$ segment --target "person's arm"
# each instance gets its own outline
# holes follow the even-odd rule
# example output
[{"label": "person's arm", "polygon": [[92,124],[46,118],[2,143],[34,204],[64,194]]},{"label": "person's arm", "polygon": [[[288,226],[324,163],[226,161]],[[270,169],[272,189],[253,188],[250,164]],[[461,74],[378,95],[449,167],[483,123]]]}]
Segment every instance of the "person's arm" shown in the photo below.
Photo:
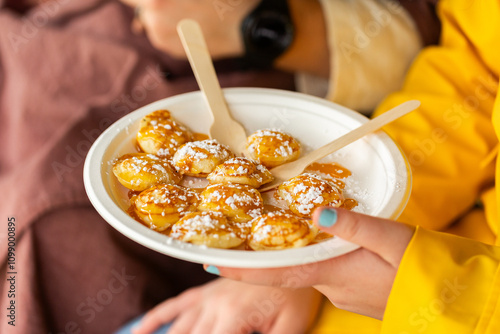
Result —
[{"label": "person's arm", "polygon": [[500,328],[500,309],[497,305],[500,301],[500,248],[444,233],[418,228],[402,260],[389,297],[382,325],[382,334],[403,333],[496,333]]},{"label": "person's arm", "polygon": [[346,240],[357,244],[362,247],[349,253],[320,262],[298,266],[288,267],[250,269],[232,268],[204,265],[207,271],[229,278],[249,283],[294,289],[313,286],[328,298],[332,304],[339,308],[378,319],[382,319],[393,281],[405,249],[412,238],[414,228],[397,222],[364,215],[343,209],[323,207],[314,211],[313,222],[321,231],[338,236]]},{"label": "person's arm", "polygon": [[336,307],[383,320],[381,333],[458,333],[496,333],[500,325],[500,309],[498,305],[500,294],[500,248],[475,241],[439,232],[435,232],[419,228],[415,230],[409,226],[396,222],[363,215],[340,209],[324,208],[315,211],[313,221],[321,230],[362,246],[353,252],[325,261],[302,266],[267,269],[245,269],[205,266],[207,271],[229,278],[251,283],[295,288],[313,286],[325,295]]},{"label": "person's arm", "polygon": [[260,332],[265,333],[291,333],[301,334],[306,332],[311,326],[316,316],[322,297],[318,292],[311,288],[299,289],[283,289],[276,287],[258,286],[225,279],[218,279],[201,286],[192,288],[171,299],[166,300],[148,312],[133,331],[134,334],[147,334],[152,333],[163,324],[172,323],[169,333],[200,333],[207,334]]}]

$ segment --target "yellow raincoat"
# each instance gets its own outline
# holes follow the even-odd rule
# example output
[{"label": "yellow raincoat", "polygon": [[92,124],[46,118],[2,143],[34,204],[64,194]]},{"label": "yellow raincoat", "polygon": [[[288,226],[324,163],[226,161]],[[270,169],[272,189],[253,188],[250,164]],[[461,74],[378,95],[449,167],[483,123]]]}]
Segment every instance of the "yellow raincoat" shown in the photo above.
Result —
[{"label": "yellow raincoat", "polygon": [[387,98],[378,109],[380,113],[409,99],[419,99],[422,104],[421,108],[386,128],[387,132],[400,144],[412,167],[413,177],[413,189],[410,201],[400,220],[419,226],[404,256],[394,283],[384,317],[382,322],[335,309],[327,304],[313,333],[380,333],[395,334],[418,333],[500,333],[500,238],[497,238],[500,222],[497,213],[500,203],[500,186],[495,188],[495,180],[500,180],[500,162],[496,153],[500,136],[500,101],[499,88],[500,62],[500,0],[441,0],[439,7],[439,14],[443,25],[440,46],[428,48],[421,52],[410,69],[403,89]]}]

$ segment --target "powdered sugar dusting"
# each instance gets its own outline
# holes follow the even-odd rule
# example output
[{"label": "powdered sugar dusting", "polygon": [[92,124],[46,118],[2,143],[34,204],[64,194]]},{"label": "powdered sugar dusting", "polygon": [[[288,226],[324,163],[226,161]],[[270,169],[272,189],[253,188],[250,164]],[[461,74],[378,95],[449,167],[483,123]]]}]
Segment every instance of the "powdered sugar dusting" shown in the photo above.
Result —
[{"label": "powdered sugar dusting", "polygon": [[300,147],[300,145],[293,137],[279,129],[261,129],[253,133],[248,139],[249,143],[247,149],[250,154],[254,156],[258,156],[262,153],[260,145],[264,143],[266,147],[275,147],[274,148],[273,156],[286,158],[295,154]]}]

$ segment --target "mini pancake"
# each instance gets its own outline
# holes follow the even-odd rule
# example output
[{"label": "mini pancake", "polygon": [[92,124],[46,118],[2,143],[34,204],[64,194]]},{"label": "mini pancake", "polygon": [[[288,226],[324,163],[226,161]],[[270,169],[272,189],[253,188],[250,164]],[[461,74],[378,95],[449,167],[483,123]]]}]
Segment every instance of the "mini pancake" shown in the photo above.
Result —
[{"label": "mini pancake", "polygon": [[320,206],[332,206],[337,207],[341,205],[343,201],[343,196],[342,192],[333,182],[326,180],[315,174],[309,173],[304,173],[289,180],[281,184],[274,195],[279,199],[283,199],[287,204],[292,212],[301,217],[311,217],[313,210]]},{"label": "mini pancake", "polygon": [[243,237],[240,229],[236,224],[231,222],[220,212],[194,212],[186,215],[173,225],[170,234],[171,237],[182,241],[200,245],[204,245],[208,247],[227,249],[237,247],[245,241],[245,237]]},{"label": "mini pancake", "polygon": [[171,113],[167,110],[161,109],[153,112],[143,117],[140,122],[140,128],[142,128],[148,126],[154,126],[166,121],[170,121],[172,118]]},{"label": "mini pancake", "polygon": [[136,138],[138,146],[145,152],[157,155],[161,157],[171,158],[179,147],[185,143],[193,140],[193,134],[183,125],[172,119],[166,119],[161,122],[159,122],[155,125],[148,125],[141,128],[138,132]]},{"label": "mini pancake", "polygon": [[166,184],[161,184],[148,189],[139,194],[131,199],[133,210],[136,215],[140,219],[152,229],[159,231],[163,231],[176,222],[187,213],[196,211],[196,208],[199,202],[198,194],[194,191],[187,188],[176,185]]},{"label": "mini pancake", "polygon": [[219,184],[209,185],[201,194],[201,202],[198,209],[202,211],[214,211],[221,212],[235,222],[247,222],[256,217],[262,214],[264,206],[262,197],[256,189],[247,185],[229,184]]},{"label": "mini pancake", "polygon": [[262,130],[258,130],[247,138],[246,151],[248,157],[259,162],[268,168],[272,168],[285,163],[298,159],[301,153],[301,146],[299,142],[289,134],[277,129],[264,129]]},{"label": "mini pancake", "polygon": [[182,177],[176,172],[167,160],[151,154],[141,153],[133,153],[131,154],[126,154],[116,160],[113,165],[113,173],[121,184],[127,188],[136,191],[142,191],[155,185],[161,183],[178,184]]},{"label": "mini pancake", "polygon": [[278,211],[266,214],[256,218],[251,221],[251,232],[248,241],[248,245],[255,250],[277,250],[282,249],[303,247],[311,243],[317,234],[318,230],[306,219],[298,217],[292,214]]},{"label": "mini pancake", "polygon": [[221,183],[230,183],[245,184],[257,188],[264,184],[273,180],[273,177],[271,173],[266,167],[259,163],[250,159],[242,157],[235,157],[237,158],[229,159],[222,164],[217,166],[212,173],[207,176],[208,181],[212,184]]},{"label": "mini pancake", "polygon": [[227,146],[221,144],[215,140],[204,140],[202,141],[196,141],[187,143],[181,146],[174,155],[172,161],[174,166],[178,172],[184,175],[199,177],[205,177],[215,169],[216,167],[234,156]]}]

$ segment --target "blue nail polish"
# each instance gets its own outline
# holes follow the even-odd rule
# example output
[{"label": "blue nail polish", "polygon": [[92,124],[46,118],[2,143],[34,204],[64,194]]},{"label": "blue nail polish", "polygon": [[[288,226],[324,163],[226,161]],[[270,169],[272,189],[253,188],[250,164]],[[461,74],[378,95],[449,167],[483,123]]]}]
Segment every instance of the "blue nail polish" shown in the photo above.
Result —
[{"label": "blue nail polish", "polygon": [[337,211],[334,209],[327,208],[322,210],[319,217],[319,221],[318,222],[320,226],[325,227],[331,227],[337,222],[338,214],[337,216]]},{"label": "blue nail polish", "polygon": [[204,269],[209,273],[220,276],[220,272],[218,268],[212,265],[210,265]]}]

